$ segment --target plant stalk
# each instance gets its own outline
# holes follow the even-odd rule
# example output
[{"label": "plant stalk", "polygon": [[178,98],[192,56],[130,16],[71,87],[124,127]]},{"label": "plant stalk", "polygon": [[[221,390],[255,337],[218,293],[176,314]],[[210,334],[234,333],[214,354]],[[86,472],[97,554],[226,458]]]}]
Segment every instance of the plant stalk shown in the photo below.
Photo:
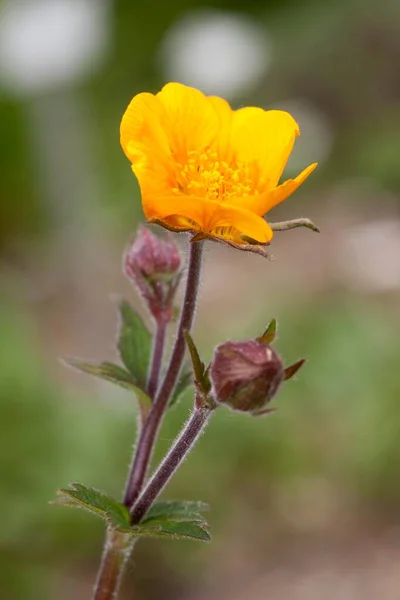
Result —
[{"label": "plant stalk", "polygon": [[129,509],[137,499],[143,486],[159,428],[161,424],[170,399],[176,385],[182,365],[186,349],[185,330],[190,332],[194,320],[199,284],[203,242],[190,243],[189,261],[185,293],[175,343],[165,377],[155,397],[153,405],[141,431],[128,480],[124,498],[124,503]]},{"label": "plant stalk", "polygon": [[[157,322],[153,353],[148,382],[148,393],[154,400],[152,407],[146,418],[142,418],[138,444],[134,456],[125,492],[124,503],[129,508],[138,498],[144,482],[159,429],[170,399],[177,382],[186,350],[185,331],[190,331],[194,320],[199,284],[203,242],[197,242],[190,245],[189,261],[184,298],[174,346],[166,373],[162,385],[158,386],[165,340],[166,323]],[[211,413],[210,409],[196,408],[176,443],[158,469],[141,496],[137,511],[146,511],[153,500],[159,494],[196,440],[207,422]],[[92,600],[117,600],[119,589],[127,561],[133,549],[134,541],[125,534],[112,529],[108,529],[103,555]]]},{"label": "plant stalk", "polygon": [[109,528],[106,533],[106,537],[101,564],[93,595],[93,600],[117,600],[122,579],[126,565],[133,548],[134,542],[131,536],[119,531]]},{"label": "plant stalk", "polygon": [[162,363],[167,325],[167,322],[162,316],[156,320],[156,326],[153,350],[147,387],[147,392],[150,398],[154,399],[158,386]]},{"label": "plant stalk", "polygon": [[170,480],[178,467],[188,454],[195,444],[210,418],[214,408],[208,407],[195,407],[189,419],[173,445],[141,493],[137,501],[131,509],[131,517],[133,525],[140,522],[152,504]]}]

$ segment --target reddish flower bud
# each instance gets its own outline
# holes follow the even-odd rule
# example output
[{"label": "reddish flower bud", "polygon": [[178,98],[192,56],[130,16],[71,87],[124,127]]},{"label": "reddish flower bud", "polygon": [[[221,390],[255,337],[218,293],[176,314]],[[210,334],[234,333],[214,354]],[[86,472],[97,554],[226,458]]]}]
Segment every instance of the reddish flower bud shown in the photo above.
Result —
[{"label": "reddish flower bud", "polygon": [[124,268],[125,273],[137,286],[148,306],[150,311],[156,319],[162,318],[168,321],[172,319],[173,299],[179,281],[181,260],[177,246],[171,241],[163,241],[144,227],[140,227],[136,237],[125,255]]},{"label": "reddish flower bud", "polygon": [[274,349],[269,345],[257,340],[241,342],[228,342],[221,345],[216,348],[211,366],[211,378],[216,402],[226,404],[232,409],[258,415],[269,411],[266,407],[277,391],[282,381],[286,379],[286,372],[282,360]]}]

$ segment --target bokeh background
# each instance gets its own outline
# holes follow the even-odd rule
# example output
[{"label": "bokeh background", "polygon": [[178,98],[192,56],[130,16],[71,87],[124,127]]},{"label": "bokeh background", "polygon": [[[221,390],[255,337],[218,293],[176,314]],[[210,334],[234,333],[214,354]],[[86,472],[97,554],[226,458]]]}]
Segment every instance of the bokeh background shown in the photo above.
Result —
[{"label": "bokeh background", "polygon": [[[89,599],[103,538],[103,524],[87,514],[47,504],[57,489],[75,480],[118,496],[122,491],[135,430],[136,408],[129,394],[63,368],[58,359],[64,355],[113,360],[116,329],[115,296],[122,295],[138,305],[137,295],[121,273],[121,255],[142,217],[138,187],[118,143],[119,119],[132,96],[139,91],[157,91],[166,81],[177,80],[227,98],[233,106],[252,105],[290,110],[303,130],[285,174],[293,176],[314,160],[321,166],[295,195],[271,214],[271,220],[309,216],[321,227],[321,236],[302,229],[276,235],[271,247],[274,262],[209,243],[195,334],[206,358],[218,342],[257,336],[274,315],[280,322],[278,349],[289,362],[305,356],[310,360],[297,379],[288,383],[277,398],[278,413],[259,420],[221,410],[165,494],[169,498],[201,499],[211,504],[212,545],[151,540],[139,543],[124,589],[124,600],[303,600],[397,599],[400,582],[400,167],[400,4],[395,0],[212,0],[133,1],[129,0],[3,0],[0,4],[0,357],[0,510],[0,596],[6,600]],[[155,461],[174,438],[191,405],[190,394],[166,419]]]}]

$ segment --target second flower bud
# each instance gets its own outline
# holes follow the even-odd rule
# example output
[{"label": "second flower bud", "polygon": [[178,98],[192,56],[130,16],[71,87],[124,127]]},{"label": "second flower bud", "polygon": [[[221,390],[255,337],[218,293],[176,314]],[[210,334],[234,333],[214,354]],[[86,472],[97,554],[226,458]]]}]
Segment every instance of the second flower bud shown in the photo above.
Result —
[{"label": "second flower bud", "polygon": [[162,240],[152,233],[146,227],[140,227],[136,237],[130,246],[125,256],[124,265],[124,272],[137,286],[155,320],[171,321],[173,314],[173,301],[180,277],[181,258],[175,242]]},{"label": "second flower bud", "polygon": [[245,412],[257,416],[271,411],[267,406],[277,392],[280,385],[283,381],[294,375],[305,361],[301,360],[286,369],[282,360],[273,347],[259,340],[251,340],[240,342],[226,342],[216,348],[211,366],[211,377],[215,399],[218,403],[225,404],[234,410]]}]

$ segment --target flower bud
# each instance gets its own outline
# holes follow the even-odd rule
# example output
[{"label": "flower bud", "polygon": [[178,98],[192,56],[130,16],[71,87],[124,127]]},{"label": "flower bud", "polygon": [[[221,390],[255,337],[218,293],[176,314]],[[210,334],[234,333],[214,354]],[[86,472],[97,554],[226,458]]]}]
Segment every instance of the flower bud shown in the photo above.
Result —
[{"label": "flower bud", "polygon": [[281,383],[285,378],[285,370],[281,358],[271,346],[256,340],[241,342],[226,342],[216,348],[211,366],[211,378],[216,401],[227,405],[232,409],[249,413],[255,415],[267,412],[266,406],[276,393]]},{"label": "flower bud", "polygon": [[146,302],[151,313],[157,319],[171,320],[173,311],[173,299],[179,281],[181,260],[178,249],[174,242],[162,240],[156,236],[144,227],[140,227],[136,237],[129,248],[125,256],[124,265],[125,274],[135,283]]}]

